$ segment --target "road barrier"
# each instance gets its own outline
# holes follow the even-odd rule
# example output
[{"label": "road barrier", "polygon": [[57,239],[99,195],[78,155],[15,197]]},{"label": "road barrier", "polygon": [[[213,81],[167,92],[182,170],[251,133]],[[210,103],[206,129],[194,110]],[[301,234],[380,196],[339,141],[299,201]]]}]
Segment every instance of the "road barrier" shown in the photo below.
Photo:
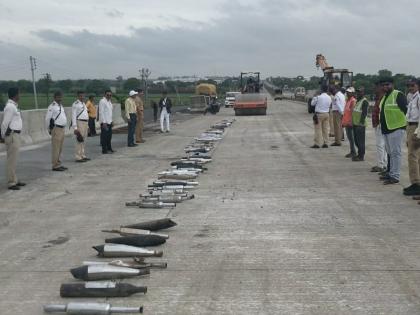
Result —
[{"label": "road barrier", "polygon": [[[23,123],[23,128],[21,134],[22,144],[24,145],[33,144],[39,142],[44,141],[50,138],[45,120],[47,109],[39,109],[37,110],[26,110],[21,112],[22,119]],[[121,127],[126,125],[126,122],[123,118],[120,104],[113,104],[113,112],[114,124],[115,128]],[[69,135],[73,133],[73,129],[68,127],[71,121],[71,111],[72,111],[71,107],[66,107],[65,111],[68,123],[65,129],[65,134]],[[3,112],[0,112],[0,123],[3,119]],[[96,127],[99,127],[98,122]],[[0,147],[0,150],[5,149]]]}]

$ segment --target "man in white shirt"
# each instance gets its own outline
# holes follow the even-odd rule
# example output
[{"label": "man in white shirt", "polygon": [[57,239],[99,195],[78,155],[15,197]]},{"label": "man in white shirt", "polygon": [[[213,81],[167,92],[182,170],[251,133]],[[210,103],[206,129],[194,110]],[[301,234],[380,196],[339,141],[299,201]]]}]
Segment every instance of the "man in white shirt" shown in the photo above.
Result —
[{"label": "man in white shirt", "polygon": [[169,133],[170,131],[170,117],[172,105],[172,103],[171,99],[167,96],[167,92],[163,90],[162,97],[159,102],[159,105],[161,113],[160,120],[161,128],[161,132],[164,133],[165,131],[164,123],[166,120],[166,132]]},{"label": "man in white shirt", "polygon": [[317,149],[321,147],[324,148],[328,148],[329,118],[329,112],[332,100],[330,96],[327,94],[328,90],[328,86],[323,86],[321,90],[321,95],[317,96],[312,99],[311,106],[315,107],[315,113],[313,117],[315,133],[314,142],[315,143],[311,148]]},{"label": "man in white shirt", "polygon": [[52,153],[52,171],[64,171],[68,169],[61,165],[60,156],[61,156],[64,140],[65,132],[65,128],[67,124],[67,120],[64,108],[62,104],[62,91],[58,91],[54,93],[54,99],[53,103],[49,105],[46,116],[46,122],[47,128],[51,136],[51,141],[52,145],[51,149]]},{"label": "man in white shirt", "polygon": [[91,160],[86,157],[85,150],[85,140],[88,134],[88,120],[89,118],[87,108],[84,102],[84,91],[77,91],[77,100],[73,103],[72,108],[72,125],[74,129],[74,133],[76,137],[75,156],[76,162],[85,162]]},{"label": "man in white shirt", "polygon": [[113,111],[113,106],[111,100],[112,96],[112,92],[110,90],[106,90],[104,96],[100,101],[98,108],[99,121],[101,128],[101,136],[102,154],[109,154],[115,152],[112,148],[111,142],[112,138],[112,130],[113,122],[112,124],[113,119],[112,115]]},{"label": "man in white shirt", "polygon": [[332,109],[333,117],[334,130],[334,134],[335,142],[330,146],[341,146],[342,137],[343,135],[342,124],[341,122],[344,111],[345,105],[345,97],[343,93],[341,92],[340,88],[336,86],[332,86],[331,88],[331,92],[333,95]]},{"label": "man in white shirt", "polygon": [[8,101],[4,109],[3,121],[1,125],[1,134],[3,135],[7,151],[6,171],[8,184],[8,189],[13,190],[18,190],[27,184],[18,181],[16,174],[16,167],[20,145],[20,135],[22,128],[22,122],[20,110],[18,109],[19,93],[18,88],[10,88],[8,91]]},{"label": "man in white shirt", "polygon": [[417,138],[416,129],[418,128],[420,116],[420,105],[419,82],[415,79],[410,79],[407,84],[409,91],[411,95],[406,114],[407,122],[407,129],[408,163],[410,181],[411,185],[403,190],[403,195],[420,195],[420,139]]}]

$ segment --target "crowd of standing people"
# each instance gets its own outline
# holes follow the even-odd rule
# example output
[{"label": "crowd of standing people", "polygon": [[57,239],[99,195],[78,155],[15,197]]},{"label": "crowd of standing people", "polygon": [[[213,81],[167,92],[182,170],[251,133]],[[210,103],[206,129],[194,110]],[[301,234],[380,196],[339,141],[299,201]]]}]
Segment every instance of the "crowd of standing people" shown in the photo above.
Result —
[{"label": "crowd of standing people", "polygon": [[[375,84],[375,103],[372,110],[372,126],[375,132],[376,152],[376,165],[371,168],[371,172],[377,172],[384,185],[398,184],[400,181],[402,157],[402,146],[405,139],[408,150],[408,162],[409,176],[411,185],[403,189],[403,195],[420,196],[420,131],[419,127],[420,113],[420,98],[419,91],[420,81],[414,78],[407,82],[408,95],[394,88],[394,78],[382,78]],[[330,121],[332,117],[333,124],[332,131],[335,141],[330,146],[342,146],[344,128],[349,144],[349,153],[344,156],[355,162],[365,161],[365,154],[366,132],[369,103],[365,95],[364,87],[355,88],[350,87],[343,91],[337,86],[323,86],[320,94],[312,99],[311,103],[314,113],[313,117],[315,133],[314,144],[311,148],[317,149],[329,147],[329,131]]]},{"label": "crowd of standing people", "polygon": [[[96,125],[97,121],[100,127],[100,144],[102,148],[102,154],[111,154],[115,152],[112,146],[113,113],[112,90],[106,90],[98,105],[95,105],[95,97],[91,94],[86,101],[85,91],[78,91],[76,100],[72,105],[70,124],[68,124],[68,119],[62,103],[64,95],[59,91],[54,93],[52,102],[47,109],[45,120],[47,130],[51,137],[51,162],[53,171],[65,171],[69,169],[62,164],[62,154],[66,127],[73,129],[75,145],[75,163],[82,163],[90,161],[86,148],[86,138],[97,136]],[[27,184],[17,179],[16,168],[21,140],[20,135],[23,125],[19,104],[20,97],[18,88],[9,88],[8,93],[8,100],[4,110],[3,120],[1,124],[1,131],[0,138],[4,139],[7,154],[6,169],[8,189],[13,190],[19,190]],[[143,137],[144,117],[143,89],[131,90],[125,102],[125,114],[128,124],[127,147],[134,147],[145,142]],[[160,118],[161,132],[170,132],[170,118],[172,102],[164,91],[159,103],[161,114]],[[152,101],[155,123],[157,119],[157,104]]]}]

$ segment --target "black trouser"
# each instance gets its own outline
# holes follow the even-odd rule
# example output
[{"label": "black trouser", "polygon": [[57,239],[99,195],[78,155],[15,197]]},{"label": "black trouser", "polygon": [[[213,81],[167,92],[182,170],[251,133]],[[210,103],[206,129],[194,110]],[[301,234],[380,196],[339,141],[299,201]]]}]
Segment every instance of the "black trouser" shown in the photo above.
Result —
[{"label": "black trouser", "polygon": [[158,106],[156,105],[154,105],[153,108],[154,121],[156,122],[158,118]]},{"label": "black trouser", "polygon": [[355,144],[354,134],[353,127],[345,127],[346,134],[349,141],[350,149],[350,153],[354,155],[356,155]]},{"label": "black trouser", "polygon": [[89,129],[88,135],[91,136],[96,135],[95,118],[93,118],[89,117],[88,123]]},{"label": "black trouser", "polygon": [[358,157],[362,159],[364,158],[365,154],[365,135],[366,127],[364,126],[353,126],[353,128],[355,144],[358,150]]},{"label": "black trouser", "polygon": [[105,152],[112,151],[111,141],[112,137],[112,124],[101,124],[101,140],[102,150],[103,154]]},{"label": "black trouser", "polygon": [[130,113],[129,115],[130,119],[128,123],[128,146],[134,145],[134,136],[136,128],[137,120],[137,115],[133,113]]}]

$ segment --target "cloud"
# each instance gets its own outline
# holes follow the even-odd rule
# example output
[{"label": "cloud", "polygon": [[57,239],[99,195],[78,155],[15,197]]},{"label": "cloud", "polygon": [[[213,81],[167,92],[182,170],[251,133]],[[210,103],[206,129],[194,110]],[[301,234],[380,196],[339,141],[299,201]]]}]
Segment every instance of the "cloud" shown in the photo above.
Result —
[{"label": "cloud", "polygon": [[[215,10],[205,18],[197,18],[202,12],[195,8],[197,14],[183,15],[174,10],[156,10],[148,17],[156,22],[149,25],[139,25],[137,20],[144,20],[141,15],[136,19],[129,18],[127,7],[120,7],[116,10],[105,11],[119,19],[101,21],[108,29],[98,30],[100,24],[84,25],[69,29],[51,28],[36,29],[30,33],[33,38],[32,42],[20,44],[25,50],[37,55],[56,77],[105,77],[112,78],[120,74],[124,76],[137,76],[139,68],[146,66],[154,71],[152,75],[191,74],[225,74],[236,75],[242,71],[260,71],[265,76],[278,75],[289,76],[322,74],[315,67],[315,54],[323,53],[331,65],[340,68],[348,68],[356,72],[374,73],[383,68],[389,68],[394,72],[419,74],[419,70],[413,67],[417,62],[420,43],[413,39],[413,30],[416,26],[417,14],[420,4],[402,0],[398,3],[388,0],[364,2],[360,0],[337,1],[329,0],[301,0],[257,1],[238,0],[234,1],[216,1]],[[112,32],[108,30],[121,25],[125,26],[125,31]],[[196,2],[181,0],[183,6]],[[9,60],[16,62],[14,56],[6,55]]]},{"label": "cloud", "polygon": [[110,11],[105,12],[108,17],[115,18],[120,18],[124,17],[124,13],[116,9],[114,9]]}]

